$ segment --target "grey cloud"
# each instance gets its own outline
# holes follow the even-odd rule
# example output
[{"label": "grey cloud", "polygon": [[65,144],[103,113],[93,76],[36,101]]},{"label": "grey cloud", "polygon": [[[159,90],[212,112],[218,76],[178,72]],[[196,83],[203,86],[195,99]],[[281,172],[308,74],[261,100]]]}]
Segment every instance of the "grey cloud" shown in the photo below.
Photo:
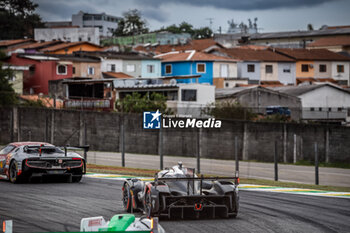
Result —
[{"label": "grey cloud", "polygon": [[339,0],[136,0],[137,3],[144,6],[149,6],[158,7],[162,5],[166,5],[170,3],[177,4],[183,4],[195,6],[199,7],[206,6],[223,9],[238,10],[248,11],[253,10],[263,10],[283,8],[291,8],[308,7],[320,5],[327,2],[333,2]]},{"label": "grey cloud", "polygon": [[160,10],[152,9],[146,9],[141,11],[142,15],[143,16],[148,19],[152,19],[160,22],[164,22],[167,21],[167,17],[164,13],[159,11]]}]

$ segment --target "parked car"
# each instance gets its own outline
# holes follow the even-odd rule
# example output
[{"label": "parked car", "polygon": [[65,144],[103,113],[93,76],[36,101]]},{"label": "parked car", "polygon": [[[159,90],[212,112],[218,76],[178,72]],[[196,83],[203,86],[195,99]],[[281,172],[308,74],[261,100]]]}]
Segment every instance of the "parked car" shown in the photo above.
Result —
[{"label": "parked car", "polygon": [[86,164],[84,159],[78,153],[60,149],[60,148],[48,143],[42,142],[15,142],[7,145],[0,152],[0,175],[3,175],[13,183],[16,183],[20,181],[26,181],[35,176],[45,176],[54,175],[65,176],[73,182],[79,182],[84,174],[86,173]]},{"label": "parked car", "polygon": [[272,115],[277,114],[289,117],[291,114],[291,112],[289,108],[288,107],[276,106],[269,106],[267,107],[266,108],[266,115]]}]

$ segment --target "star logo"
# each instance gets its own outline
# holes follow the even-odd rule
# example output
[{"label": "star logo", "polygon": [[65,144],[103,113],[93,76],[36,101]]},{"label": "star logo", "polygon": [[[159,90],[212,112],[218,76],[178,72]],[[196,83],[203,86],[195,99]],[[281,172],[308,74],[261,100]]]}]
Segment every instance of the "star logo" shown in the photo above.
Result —
[{"label": "star logo", "polygon": [[159,116],[161,116],[161,112],[160,114],[158,109],[155,113],[151,113],[151,114],[153,117],[151,121],[152,122],[157,119],[158,122],[159,120]]},{"label": "star logo", "polygon": [[146,129],[160,129],[161,125],[161,119],[160,119],[162,114],[161,114],[158,109],[156,112],[144,112],[143,115],[143,128]]}]

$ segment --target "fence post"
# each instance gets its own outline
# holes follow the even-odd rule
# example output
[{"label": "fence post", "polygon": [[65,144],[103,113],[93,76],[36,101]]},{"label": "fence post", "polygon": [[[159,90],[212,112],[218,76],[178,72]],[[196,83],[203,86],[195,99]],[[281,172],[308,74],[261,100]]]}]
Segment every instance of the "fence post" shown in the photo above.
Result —
[{"label": "fence post", "polygon": [[329,163],[329,129],[328,126],[326,132],[325,147],[325,162],[328,163]]},{"label": "fence post", "polygon": [[315,143],[315,184],[318,185],[319,185],[319,168],[318,153],[318,146],[316,141]]},{"label": "fence post", "polygon": [[287,163],[287,126],[285,122],[283,125],[283,162],[286,163]]},{"label": "fence post", "polygon": [[200,173],[200,158],[201,150],[200,148],[201,144],[200,146],[201,142],[200,144],[201,136],[201,128],[198,129],[197,138],[197,172]]},{"label": "fence post", "polygon": [[278,151],[277,153],[278,148],[277,141],[275,141],[274,157],[274,177],[275,181],[278,181]]},{"label": "fence post", "polygon": [[160,127],[159,132],[159,138],[158,143],[159,143],[158,147],[158,151],[160,158],[160,170],[163,170],[163,136],[162,127]]},{"label": "fence post", "polygon": [[295,164],[297,161],[297,136],[298,135],[294,134],[294,140],[293,144],[294,142],[293,147],[293,163]]},{"label": "fence post", "polygon": [[124,126],[124,116],[122,113],[121,120],[121,124],[120,128],[121,132],[120,131],[121,140],[120,138],[121,144],[120,142],[121,150],[121,157],[122,167],[125,167],[125,143]]},{"label": "fence post", "polygon": [[238,151],[238,139],[236,135],[235,137],[235,168],[236,172],[239,172],[239,166]]}]

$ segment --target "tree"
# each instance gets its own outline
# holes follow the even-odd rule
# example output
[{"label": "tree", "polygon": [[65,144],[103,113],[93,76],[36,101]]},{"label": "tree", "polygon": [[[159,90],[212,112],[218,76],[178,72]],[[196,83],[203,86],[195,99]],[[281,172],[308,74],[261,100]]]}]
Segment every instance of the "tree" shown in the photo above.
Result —
[{"label": "tree", "polygon": [[167,98],[163,95],[158,93],[154,93],[154,92],[150,94],[148,92],[147,94],[142,96],[140,93],[134,92],[132,94],[128,94],[124,99],[117,101],[116,105],[116,109],[120,112],[137,113],[141,113],[145,111],[156,111],[158,110],[163,113],[169,113],[169,111],[166,104]]},{"label": "tree", "polygon": [[124,36],[137,35],[145,33],[147,33],[149,30],[146,25],[147,25],[147,22],[141,18],[141,12],[136,9],[134,9],[123,13],[123,19],[121,19],[118,23],[118,29],[115,30],[113,34],[116,36]]},{"label": "tree", "polygon": [[194,34],[193,38],[197,39],[201,39],[210,38],[214,35],[213,34],[212,30],[208,27],[205,27],[197,29],[194,30]]},{"label": "tree", "polygon": [[0,31],[2,32],[0,35],[0,40],[11,39],[17,39],[27,37],[33,37],[34,28],[39,27],[43,27],[40,16],[34,13],[35,9],[39,6],[30,0],[0,0]]},{"label": "tree", "polygon": [[[13,88],[12,89],[12,84],[9,83],[8,78],[9,77],[10,77],[13,75],[11,70],[9,69],[3,69],[2,63],[0,61],[0,106],[10,106],[16,104],[17,102],[16,94]],[[4,58],[6,56],[5,55],[1,50],[0,52],[0,60]]]}]

